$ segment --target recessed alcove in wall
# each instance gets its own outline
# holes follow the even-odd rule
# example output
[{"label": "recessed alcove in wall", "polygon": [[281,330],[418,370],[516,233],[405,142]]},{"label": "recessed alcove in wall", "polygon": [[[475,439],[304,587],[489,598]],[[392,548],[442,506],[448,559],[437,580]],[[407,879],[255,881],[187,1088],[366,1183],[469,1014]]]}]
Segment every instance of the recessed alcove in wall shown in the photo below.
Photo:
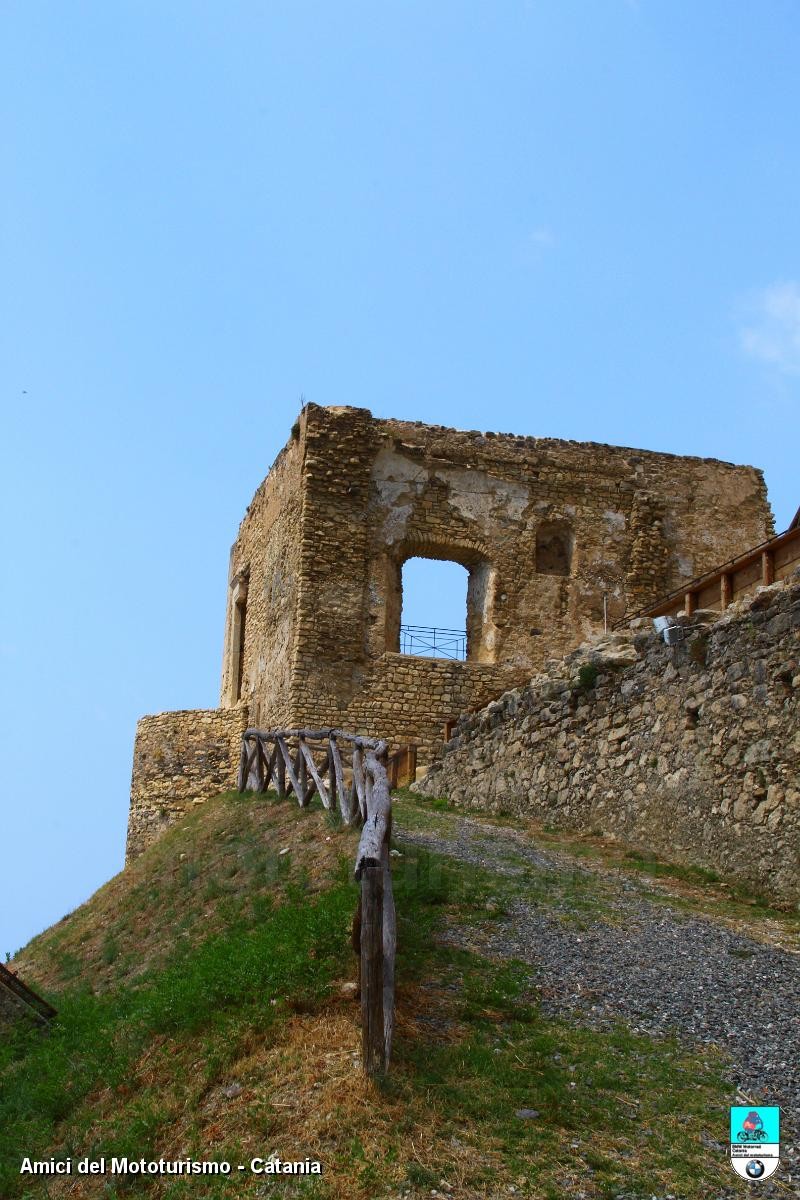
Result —
[{"label": "recessed alcove in wall", "polygon": [[227,700],[228,704],[236,704],[243,696],[244,670],[245,630],[246,621],[249,572],[243,572],[233,580],[231,587],[230,618],[230,627],[228,635],[228,653],[229,657],[228,670]]},{"label": "recessed alcove in wall", "polygon": [[574,543],[572,531],[566,522],[558,521],[549,521],[541,524],[537,530],[536,536],[535,569],[537,573],[561,576],[570,576],[571,568]]}]

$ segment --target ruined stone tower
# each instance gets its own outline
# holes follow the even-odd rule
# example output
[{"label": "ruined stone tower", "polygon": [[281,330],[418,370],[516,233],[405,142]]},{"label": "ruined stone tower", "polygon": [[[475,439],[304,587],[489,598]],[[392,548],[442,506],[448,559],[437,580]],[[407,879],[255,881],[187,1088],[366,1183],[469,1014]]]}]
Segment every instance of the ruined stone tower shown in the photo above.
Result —
[{"label": "ruined stone tower", "polygon": [[[248,509],[231,552],[220,709],[213,712],[165,714],[140,721],[135,754],[129,853],[135,853],[192,800],[232,784],[240,734],[244,726],[335,726],[419,745],[423,760],[446,721],[527,680],[546,659],[565,652],[603,625],[605,601],[611,623],[773,533],[762,474],[752,467],[603,445],[449,429],[415,422],[375,419],[367,409],[307,406]],[[401,566],[414,556],[453,560],[469,570],[466,662],[400,654]]]}]

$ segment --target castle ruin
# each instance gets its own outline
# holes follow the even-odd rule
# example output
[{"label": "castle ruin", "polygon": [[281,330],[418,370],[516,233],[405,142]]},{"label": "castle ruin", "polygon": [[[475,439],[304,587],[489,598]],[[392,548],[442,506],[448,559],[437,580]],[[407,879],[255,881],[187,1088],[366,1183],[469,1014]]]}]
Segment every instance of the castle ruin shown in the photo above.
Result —
[{"label": "castle ruin", "polygon": [[[373,417],[367,409],[308,405],[247,510],[231,551],[220,708],[207,712],[166,713],[141,719],[135,748],[128,855],[134,856],[192,803],[233,785],[241,735],[245,727],[333,726],[388,739],[394,745],[414,743],[425,762],[446,721],[486,704],[598,630],[631,614],[774,532],[761,471],[720,461],[570,441],[468,431]],[[403,563],[414,556],[455,561],[468,569],[465,661],[400,654]]]}]

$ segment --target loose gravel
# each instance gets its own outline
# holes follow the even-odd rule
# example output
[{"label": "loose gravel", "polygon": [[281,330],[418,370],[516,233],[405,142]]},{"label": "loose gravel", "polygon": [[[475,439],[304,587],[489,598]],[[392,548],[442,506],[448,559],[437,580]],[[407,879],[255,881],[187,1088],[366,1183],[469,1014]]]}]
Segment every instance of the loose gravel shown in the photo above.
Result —
[{"label": "loose gravel", "polygon": [[[520,888],[501,916],[478,927],[448,926],[445,941],[495,957],[519,959],[533,967],[536,995],[545,1011],[555,1015],[569,1014],[600,1030],[623,1019],[634,1032],[655,1037],[679,1035],[693,1043],[719,1047],[730,1058],[731,1103],[779,1104],[782,1108],[782,1138],[787,1156],[776,1179],[757,1186],[760,1197],[800,1195],[800,1151],[795,1144],[800,1133],[800,955],[762,942],[711,917],[693,915],[647,898],[644,881],[633,882],[621,872],[591,866],[562,853],[542,853],[523,835],[466,818],[454,820],[452,829],[420,833],[395,828],[398,839],[477,866],[507,879],[520,876]],[[524,880],[529,872],[582,872],[601,878],[603,918],[587,920],[581,928],[563,919],[570,901],[553,888],[553,903],[525,899]],[[729,1196],[740,1196],[743,1190],[733,1187]]]}]

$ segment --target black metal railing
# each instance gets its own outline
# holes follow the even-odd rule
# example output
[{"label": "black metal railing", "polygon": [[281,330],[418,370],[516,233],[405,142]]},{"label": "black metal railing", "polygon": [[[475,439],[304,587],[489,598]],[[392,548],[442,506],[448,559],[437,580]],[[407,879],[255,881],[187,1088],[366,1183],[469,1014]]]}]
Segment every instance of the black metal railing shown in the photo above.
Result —
[{"label": "black metal railing", "polygon": [[400,625],[400,653],[414,656],[446,658],[456,660],[466,660],[467,652],[467,638],[466,631],[409,625]]}]

